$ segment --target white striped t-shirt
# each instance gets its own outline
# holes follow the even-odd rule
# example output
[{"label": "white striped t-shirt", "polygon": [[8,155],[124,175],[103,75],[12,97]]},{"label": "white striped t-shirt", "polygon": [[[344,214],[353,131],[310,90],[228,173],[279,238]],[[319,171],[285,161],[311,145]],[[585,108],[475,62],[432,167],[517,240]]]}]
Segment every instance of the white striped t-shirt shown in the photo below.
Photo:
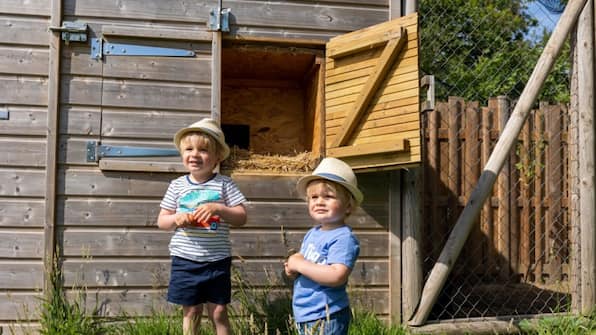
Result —
[{"label": "white striped t-shirt", "polygon": [[[198,184],[191,181],[189,175],[182,176],[172,181],[169,186],[160,205],[164,209],[180,212],[192,212],[194,208],[203,203],[212,202],[222,203],[229,207],[234,207],[243,203],[247,200],[230,177],[216,174],[210,180]],[[209,228],[198,227],[176,228],[169,245],[170,255],[201,262],[210,262],[220,260],[231,256],[231,250],[229,238],[229,226],[222,218],[219,224],[213,225]]]}]

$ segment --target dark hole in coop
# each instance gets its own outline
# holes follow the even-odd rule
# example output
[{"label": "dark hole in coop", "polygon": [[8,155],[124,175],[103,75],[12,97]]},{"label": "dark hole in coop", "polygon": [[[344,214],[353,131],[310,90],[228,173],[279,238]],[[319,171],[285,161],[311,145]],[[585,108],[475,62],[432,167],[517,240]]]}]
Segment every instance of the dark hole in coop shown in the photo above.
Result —
[{"label": "dark hole in coop", "polygon": [[226,136],[226,143],[231,147],[237,147],[245,150],[249,150],[250,144],[250,125],[230,124],[221,124],[222,130]]}]

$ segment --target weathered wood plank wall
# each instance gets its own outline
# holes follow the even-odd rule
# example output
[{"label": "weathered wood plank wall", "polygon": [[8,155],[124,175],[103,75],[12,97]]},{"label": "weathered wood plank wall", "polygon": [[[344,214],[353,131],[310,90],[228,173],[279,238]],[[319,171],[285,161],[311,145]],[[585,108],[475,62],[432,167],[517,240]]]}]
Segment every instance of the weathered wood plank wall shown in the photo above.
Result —
[{"label": "weathered wood plank wall", "polygon": [[[107,56],[101,61],[90,59],[90,44],[72,42],[62,46],[60,91],[56,215],[56,237],[64,264],[66,285],[86,285],[90,290],[90,300],[95,299],[95,292],[108,316],[122,312],[151,314],[152,303],[162,304],[168,276],[168,234],[154,227],[160,200],[169,182],[176,174],[139,171],[102,171],[96,162],[86,162],[86,141],[100,141],[107,144],[171,147],[171,136],[178,128],[210,114],[211,82],[211,42],[205,39],[208,14],[217,1],[153,1],[129,0],[124,7],[117,1],[63,0],[63,20],[86,22],[89,26],[89,38],[102,36],[102,32],[111,32],[105,38],[113,42],[136,43],[194,50],[198,56],[191,58],[130,57]],[[48,55],[50,0],[5,0],[0,3],[0,105],[11,113],[9,120],[0,120],[0,273],[0,328],[21,318],[25,309],[34,310],[43,283],[45,158],[48,94]],[[283,243],[282,225],[289,245],[296,247],[310,225],[305,207],[293,190],[296,177],[234,176],[249,201],[249,224],[232,232],[234,255],[240,256],[235,262],[249,281],[265,283],[264,269],[269,267],[278,278],[282,260],[287,251]],[[224,38],[263,38],[325,41],[333,36],[386,21],[388,17],[388,1],[325,0],[292,2],[247,1],[225,1],[224,6],[232,9],[232,32]],[[350,219],[362,243],[361,259],[351,278],[357,295],[368,302],[373,310],[383,316],[388,314],[388,257],[387,226],[389,206],[384,174],[362,175],[362,183],[367,199],[363,209]],[[142,37],[144,31],[154,31],[150,36]],[[176,36],[159,32],[178,32]]]},{"label": "weathered wood plank wall", "polygon": [[0,329],[9,330],[3,327],[7,321],[27,317],[26,309],[33,310],[38,302],[39,290],[43,287],[44,221],[44,200],[47,97],[49,25],[49,0],[27,2],[10,0],[0,3],[0,74],[0,109],[9,113],[9,120],[0,120],[0,279],[2,290],[0,297]]}]

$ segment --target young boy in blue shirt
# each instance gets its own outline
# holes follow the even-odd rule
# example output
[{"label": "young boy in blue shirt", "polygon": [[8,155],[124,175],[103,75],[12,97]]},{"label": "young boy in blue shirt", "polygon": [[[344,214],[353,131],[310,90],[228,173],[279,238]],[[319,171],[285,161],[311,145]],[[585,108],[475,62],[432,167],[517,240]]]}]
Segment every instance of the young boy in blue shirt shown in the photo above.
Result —
[{"label": "young boy in blue shirt", "polygon": [[295,322],[300,335],[320,334],[331,335],[347,335],[351,316],[351,312],[346,287],[347,281],[359,254],[359,242],[345,222],[346,218],[352,213],[363,200],[363,196],[357,185],[357,180],[351,168],[344,162],[335,158],[324,158],[311,175],[301,178],[297,184],[297,189],[300,194],[306,197],[309,214],[317,225],[309,230],[304,238],[299,252],[289,257],[284,265],[286,276],[295,279],[292,303]]},{"label": "young boy in blue shirt", "polygon": [[181,129],[174,135],[174,142],[182,157],[183,164],[189,173],[176,179],[171,182],[161,203],[161,210],[158,217],[158,225],[161,229],[174,231],[169,247],[172,260],[170,281],[167,298],[169,302],[183,306],[183,334],[188,335],[199,334],[200,319],[205,305],[209,319],[212,321],[217,335],[231,335],[230,324],[227,313],[227,306],[231,299],[231,255],[229,235],[229,226],[242,226],[246,221],[245,198],[231,178],[214,172],[215,167],[228,156],[230,151],[225,141],[224,135],[217,123],[211,119],[203,119]]}]

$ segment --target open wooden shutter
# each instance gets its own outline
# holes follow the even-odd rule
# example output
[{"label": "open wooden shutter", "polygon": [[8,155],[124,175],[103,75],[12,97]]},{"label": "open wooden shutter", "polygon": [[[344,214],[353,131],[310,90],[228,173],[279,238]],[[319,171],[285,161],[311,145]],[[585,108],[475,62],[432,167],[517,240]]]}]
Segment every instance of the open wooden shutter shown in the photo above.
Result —
[{"label": "open wooden shutter", "polygon": [[377,170],[409,166],[419,163],[421,159],[418,45],[418,17],[415,13],[410,15],[333,38],[328,42],[326,51],[325,98],[326,155],[339,158],[345,161],[355,169]]}]

